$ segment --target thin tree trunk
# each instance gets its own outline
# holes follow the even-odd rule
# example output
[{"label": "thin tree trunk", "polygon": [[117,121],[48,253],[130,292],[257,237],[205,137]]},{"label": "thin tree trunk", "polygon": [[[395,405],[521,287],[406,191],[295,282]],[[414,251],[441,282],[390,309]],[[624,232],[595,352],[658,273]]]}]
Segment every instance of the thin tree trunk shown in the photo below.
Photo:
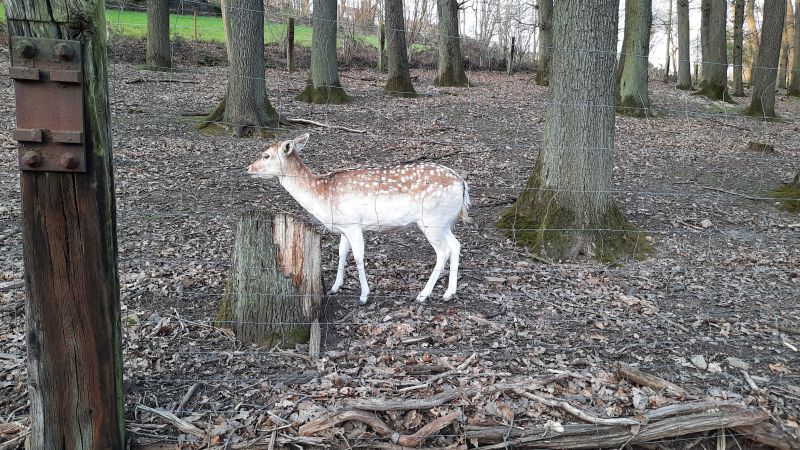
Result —
[{"label": "thin tree trunk", "polygon": [[763,14],[761,40],[759,48],[757,61],[753,76],[754,80],[753,94],[748,113],[752,115],[769,119],[776,116],[774,108],[775,100],[775,87],[777,72],[777,67],[784,27],[786,0],[765,0]]},{"label": "thin tree trunk", "polygon": [[637,117],[644,117],[649,115],[648,74],[648,61],[650,34],[652,22],[652,5],[651,0],[626,0],[625,9],[625,31],[619,65],[617,83],[617,113]]},{"label": "thin tree trunk", "polygon": [[279,116],[268,100],[265,81],[264,44],[264,17],[263,2],[259,0],[225,0],[222,2],[223,24],[225,30],[227,54],[229,63],[228,74],[228,83],[225,96],[215,110],[207,116],[200,128],[216,127],[231,131],[238,137],[254,135],[269,136],[274,135],[271,130],[279,126]]},{"label": "thin tree trunk", "polygon": [[678,47],[679,51],[678,84],[678,89],[687,90],[692,90],[691,66],[690,55],[690,36],[689,5],[689,0],[677,0],[678,26]]},{"label": "thin tree trunk", "polygon": [[753,84],[753,78],[755,66],[757,60],[757,56],[759,44],[759,35],[755,19],[754,11],[755,7],[755,0],[746,0],[745,18],[746,32],[747,52],[746,56],[747,64],[746,72],[744,75],[749,85]]},{"label": "thin tree trunk", "polygon": [[507,230],[515,242],[556,258],[571,258],[580,255],[593,256],[606,261],[614,261],[624,257],[639,256],[647,252],[645,241],[619,211],[611,194],[615,111],[603,105],[614,104],[618,14],[618,0],[557,0],[554,5],[553,37],[560,50],[553,54],[542,148],[525,189],[513,206],[503,212],[499,225]]},{"label": "thin tree trunk", "polygon": [[777,79],[777,86],[780,88],[787,88],[787,79],[788,69],[791,63],[790,60],[790,55],[794,40],[794,17],[792,1],[790,0],[786,0],[786,15],[783,34]]},{"label": "thin tree trunk", "polygon": [[664,68],[664,73],[663,82],[668,84],[670,77],[670,64],[672,41],[672,34],[673,4],[673,0],[669,0],[668,15],[666,31],[667,35],[666,54],[666,60]]},{"label": "thin tree trunk", "polygon": [[536,76],[536,84],[543,86],[549,85],[550,70],[553,42],[553,0],[540,0],[538,4],[539,38],[539,51]]},{"label": "thin tree trunk", "polygon": [[743,34],[744,12],[744,4],[745,0],[734,0],[733,4],[734,12],[733,53],[733,60],[734,96],[744,96],[743,81]]},{"label": "thin tree trunk", "polygon": [[703,8],[702,15],[706,23],[702,28],[707,33],[704,40],[703,65],[702,79],[698,93],[714,100],[732,101],[727,89],[727,53],[726,22],[727,6],[725,0],[703,0]]},{"label": "thin tree trunk", "polygon": [[795,4],[794,25],[794,48],[792,70],[790,84],[788,88],[788,95],[793,96],[800,97],[800,0],[796,0]]},{"label": "thin tree trunk", "polygon": [[169,2],[162,0],[147,0],[147,34],[146,65],[157,70],[164,70],[171,67],[171,55],[169,31]]},{"label": "thin tree trunk", "polygon": [[438,86],[468,86],[469,84],[464,68],[458,25],[458,0],[437,0],[437,7],[439,24],[438,65],[437,75],[434,84]]},{"label": "thin tree trunk", "polygon": [[405,34],[405,24],[402,0],[385,0],[385,19],[387,35],[388,78],[384,91],[392,95],[403,97],[415,97],[416,93],[411,81]]},{"label": "thin tree trunk", "polygon": [[701,64],[702,76],[705,76],[707,69],[707,63],[709,56],[709,49],[708,44],[709,36],[712,0],[701,0],[700,8],[701,18],[700,40],[701,52]]},{"label": "thin tree trunk", "polygon": [[337,51],[336,47],[337,29],[337,15],[336,0],[313,0],[313,28],[310,76],[305,89],[297,96],[297,100],[313,103],[324,104],[340,104],[349,102],[350,98],[341,86],[338,75],[337,66]]}]

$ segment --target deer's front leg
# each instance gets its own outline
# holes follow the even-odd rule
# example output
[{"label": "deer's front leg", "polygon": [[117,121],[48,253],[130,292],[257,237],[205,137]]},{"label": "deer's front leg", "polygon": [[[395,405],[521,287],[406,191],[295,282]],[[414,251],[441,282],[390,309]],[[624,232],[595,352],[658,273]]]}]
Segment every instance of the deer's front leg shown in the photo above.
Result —
[{"label": "deer's front leg", "polygon": [[350,244],[357,267],[361,289],[360,297],[358,301],[359,306],[367,303],[369,293],[369,289],[365,273],[364,262],[364,240],[362,230],[359,228],[350,229],[345,233]]},{"label": "deer's front leg", "polygon": [[335,282],[332,288],[330,289],[329,294],[336,294],[342,286],[347,257],[351,249],[350,242],[344,234],[341,234],[339,246],[339,256],[337,273]]}]

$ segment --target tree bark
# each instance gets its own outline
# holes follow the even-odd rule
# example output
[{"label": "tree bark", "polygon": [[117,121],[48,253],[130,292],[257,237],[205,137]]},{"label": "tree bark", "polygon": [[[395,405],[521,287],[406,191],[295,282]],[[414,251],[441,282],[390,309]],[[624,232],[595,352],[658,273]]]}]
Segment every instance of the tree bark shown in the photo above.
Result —
[{"label": "tree bark", "polygon": [[789,71],[791,50],[794,42],[794,15],[792,1],[790,0],[786,0],[786,15],[783,34],[777,79],[777,86],[780,88],[787,88],[787,76]]},{"label": "tree bark", "polygon": [[727,6],[725,0],[703,0],[702,7],[702,17],[705,23],[700,30],[705,32],[706,37],[703,41],[703,64],[702,79],[698,93],[714,100],[732,101],[727,89],[727,53],[726,22]]},{"label": "tree bark", "polygon": [[311,226],[294,216],[282,213],[273,215],[265,211],[251,210],[242,214],[237,226],[232,257],[232,263],[217,322],[232,327],[241,341],[269,347],[277,345],[289,347],[310,342],[318,352],[319,321],[322,293],[320,237]]},{"label": "tree bark", "polygon": [[759,35],[755,19],[754,8],[755,10],[755,0],[746,0],[745,19],[746,31],[747,53],[746,55],[747,63],[746,73],[744,75],[749,85],[753,84],[753,77],[755,66],[757,59],[757,55],[759,44]]},{"label": "tree bark", "polygon": [[[107,51],[104,0],[5,0],[8,35],[80,41],[82,66],[83,128],[87,171],[82,173],[24,171],[20,172],[23,254],[25,263],[27,372],[30,407],[30,434],[25,449],[123,449],[125,444],[124,394],[122,379],[120,304],[117,259],[116,218],[110,114],[108,91]],[[37,115],[36,120],[52,121],[64,105],[59,103]]]},{"label": "tree bark", "polygon": [[788,95],[793,96],[800,97],[800,0],[796,0],[795,4],[794,25],[794,48],[792,68],[790,80],[790,84],[788,88]]},{"label": "tree bark", "polygon": [[617,113],[637,117],[645,117],[650,115],[649,108],[648,82],[649,78],[648,73],[649,65],[648,61],[650,34],[652,22],[652,5],[651,0],[626,0],[625,9],[625,31],[619,65],[617,81]]},{"label": "tree bark", "polygon": [[402,0],[385,0],[385,22],[388,29],[387,42],[388,78],[384,90],[387,94],[403,97],[415,97],[416,93],[411,80],[406,42],[403,4]]},{"label": "tree bark", "polygon": [[615,75],[619,0],[560,0],[555,2],[553,37],[560,49],[553,54],[542,148],[525,188],[514,205],[504,211],[498,225],[506,229],[516,243],[555,258],[572,258],[580,255],[593,256],[604,261],[615,261],[624,257],[641,256],[647,252],[646,242],[623,216],[611,196],[615,110],[606,106],[615,102]]},{"label": "tree bark", "polygon": [[553,44],[553,0],[540,0],[538,4],[539,38],[539,52],[537,65],[536,80],[537,85],[545,86],[549,85],[550,73],[550,68]]},{"label": "tree bark", "polygon": [[171,55],[169,31],[169,2],[162,0],[147,0],[147,40],[146,65],[157,70],[164,70],[171,67]]},{"label": "tree bark", "polygon": [[259,0],[223,0],[222,7],[227,54],[229,63],[228,74],[228,83],[225,96],[215,110],[207,116],[201,128],[211,127],[224,129],[239,137],[258,134],[264,137],[273,136],[272,130],[279,126],[278,114],[268,100],[265,81],[264,40],[264,17],[263,2]]},{"label": "tree bark", "polygon": [[784,26],[786,4],[785,0],[765,0],[763,14],[761,38],[756,66],[753,75],[754,82],[752,98],[748,113],[755,116],[771,119],[776,116],[774,108],[775,100],[775,87],[777,72],[777,67]]},{"label": "tree bark", "polygon": [[[669,77],[671,50],[672,45],[673,9],[673,0],[669,0],[668,15],[666,31],[667,36],[666,53],[666,59],[664,69],[663,83],[669,83],[670,75]],[[652,16],[651,19],[652,22]]]},{"label": "tree bark", "polygon": [[744,13],[744,4],[745,0],[734,0],[733,4],[734,12],[733,53],[733,60],[734,96],[744,97],[743,80],[743,35]]},{"label": "tree bark", "polygon": [[338,75],[336,42],[337,34],[337,9],[336,0],[314,0],[313,7],[313,27],[310,76],[305,89],[297,96],[297,100],[319,104],[341,104],[350,102],[350,98],[341,86]]},{"label": "tree bark", "polygon": [[437,0],[437,8],[439,25],[438,62],[437,74],[434,84],[438,86],[468,86],[469,84],[464,68],[458,25],[458,10],[459,6],[457,0]]},{"label": "tree bark", "polygon": [[690,33],[689,10],[689,0],[677,0],[678,26],[678,44],[679,52],[678,83],[678,89],[687,90],[692,90],[692,85],[690,51]]}]

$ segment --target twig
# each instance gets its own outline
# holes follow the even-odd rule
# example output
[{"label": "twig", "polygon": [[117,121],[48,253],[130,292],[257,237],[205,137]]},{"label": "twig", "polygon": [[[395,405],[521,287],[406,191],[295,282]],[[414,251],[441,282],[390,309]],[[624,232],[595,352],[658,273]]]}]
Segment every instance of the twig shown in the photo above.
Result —
[{"label": "twig", "polygon": [[174,412],[183,411],[185,406],[192,397],[196,392],[201,385],[202,384],[198,382],[193,384],[182,398],[180,402],[177,407],[172,411]]},{"label": "twig", "polygon": [[32,432],[28,431],[16,437],[5,442],[0,443],[0,450],[7,450],[16,449],[27,437]]},{"label": "twig", "polygon": [[655,390],[665,390],[673,394],[681,396],[685,395],[686,391],[681,387],[662,378],[653,375],[647,374],[637,369],[627,365],[621,364],[617,370],[617,374],[622,378],[633,383],[652,388]]},{"label": "twig", "polygon": [[198,437],[204,440],[207,436],[206,433],[202,430],[191,424],[179,418],[170,412],[159,408],[153,408],[143,405],[137,405],[137,408],[141,410],[155,415],[165,420],[174,426],[180,431],[186,434],[190,434]]},{"label": "twig", "polygon": [[747,199],[757,201],[776,200],[772,197],[756,197],[750,196],[736,192],[714,187],[708,186],[699,185],[697,186],[703,189],[710,190],[723,193],[730,195],[736,196]]},{"label": "twig", "polygon": [[800,328],[795,328],[780,326],[774,326],[775,329],[784,333],[796,335],[800,335]]},{"label": "twig", "polygon": [[429,423],[412,435],[400,435],[396,443],[403,446],[412,447],[416,447],[420,445],[431,435],[450,425],[454,421],[462,417],[461,412],[459,411],[455,411],[438,418]]},{"label": "twig", "polygon": [[367,132],[366,130],[362,130],[350,128],[342,126],[326,124],[306,119],[294,118],[289,118],[286,120],[290,123],[304,124],[311,125],[319,127],[332,129],[336,129],[348,132],[363,134]]},{"label": "twig", "polygon": [[747,371],[743,370],[741,372],[746,382],[752,391],[758,391],[759,389],[758,387]]},{"label": "twig", "polygon": [[446,377],[454,375],[461,374],[468,366],[472,364],[477,356],[477,353],[474,353],[469,357],[456,368],[433,376],[423,383],[418,385],[411,386],[401,389],[397,392],[406,392],[414,390],[422,389],[431,386],[435,382]]},{"label": "twig", "polygon": [[544,404],[553,407],[560,408],[576,417],[589,423],[603,425],[642,425],[647,420],[638,420],[630,418],[601,418],[588,413],[571,405],[567,401],[546,398],[521,389],[517,389],[516,393],[524,397]]},{"label": "twig", "polygon": [[167,83],[190,84],[200,84],[199,81],[186,80],[170,79],[146,79],[141,77],[133,79],[126,81],[126,84],[151,83]]},{"label": "twig", "polygon": [[310,365],[314,364],[313,360],[309,356],[293,351],[281,349],[278,344],[272,348],[271,352],[275,352],[289,356],[295,357],[301,359],[305,361]]}]

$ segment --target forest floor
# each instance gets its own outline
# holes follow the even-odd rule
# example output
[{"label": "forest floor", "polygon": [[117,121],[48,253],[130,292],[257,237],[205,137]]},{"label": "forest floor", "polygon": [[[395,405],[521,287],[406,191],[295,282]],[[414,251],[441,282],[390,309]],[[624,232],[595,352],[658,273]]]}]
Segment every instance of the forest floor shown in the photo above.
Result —
[{"label": "forest floor", "polygon": [[[468,73],[474,87],[445,90],[431,86],[435,72],[414,70],[419,99],[393,99],[382,94],[383,75],[367,70],[347,70],[340,77],[353,102],[342,106],[310,105],[292,100],[304,86],[307,74],[267,70],[269,97],[281,115],[368,130],[364,135],[321,128],[281,130],[283,137],[312,133],[302,157],[318,173],[342,167],[385,165],[424,159],[455,168],[469,181],[473,222],[456,226],[462,249],[458,298],[443,303],[443,279],[425,304],[412,302],[432,269],[435,255],[418,229],[366,236],[367,275],[373,292],[368,306],[355,306],[358,284],[354,265],[348,267],[343,292],[328,298],[323,325],[323,359],[309,362],[301,348],[280,350],[242,345],[229,330],[212,326],[230,263],[230,251],[238,213],[249,208],[270,208],[309,216],[274,182],[249,178],[244,171],[268,142],[197,133],[195,115],[212,110],[225,91],[226,68],[189,66],[171,74],[145,71],[111,54],[110,79],[123,319],[123,351],[128,433],[135,444],[177,442],[190,447],[268,445],[271,437],[280,445],[388,448],[402,444],[457,448],[483,441],[473,427],[505,427],[511,440],[522,428],[553,436],[575,419],[562,408],[543,404],[516,388],[505,391],[491,388],[548,377],[536,394],[561,398],[578,408],[604,418],[637,417],[653,409],[688,401],[729,401],[750,411],[767,411],[786,433],[777,439],[791,443],[800,417],[800,218],[761,198],[797,173],[800,163],[800,100],[779,95],[776,108],[782,120],[767,122],[738,114],[736,108],[708,101],[655,81],[649,86],[656,116],[648,119],[617,118],[613,193],[625,214],[653,241],[656,255],[643,261],[626,260],[612,266],[585,261],[547,263],[526,253],[493,226],[499,213],[522,189],[540,148],[547,89],[534,85],[531,74]],[[0,443],[22,436],[27,422],[23,271],[16,143],[10,138],[14,120],[13,84],[0,78]],[[440,430],[422,429],[416,441],[397,438],[364,419],[340,423],[324,414],[360,398],[401,398],[421,402],[453,388],[465,392],[430,408],[407,407],[377,415],[390,430],[411,434],[433,420]],[[758,437],[752,429],[691,434],[688,428],[664,445],[682,445],[710,436],[731,443]],[[680,391],[632,383],[619,371],[620,363],[680,385]],[[335,273],[337,240],[323,234],[324,281],[329,287]],[[139,405],[172,411],[198,432],[182,432]],[[297,428],[321,416],[332,426],[317,432]],[[750,151],[750,140],[774,145],[772,154]],[[0,49],[0,73],[7,71],[8,53]]]}]

